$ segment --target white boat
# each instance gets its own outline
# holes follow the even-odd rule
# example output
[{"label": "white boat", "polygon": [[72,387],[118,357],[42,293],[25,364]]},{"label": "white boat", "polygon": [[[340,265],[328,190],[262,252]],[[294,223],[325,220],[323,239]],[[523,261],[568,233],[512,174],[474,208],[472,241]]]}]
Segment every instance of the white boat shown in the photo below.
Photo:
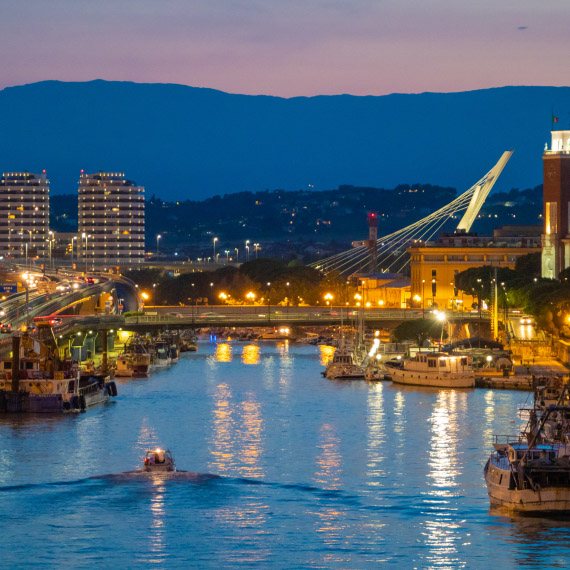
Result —
[{"label": "white boat", "polygon": [[365,370],[363,366],[355,363],[352,351],[344,348],[340,348],[335,351],[332,361],[327,366],[323,374],[328,379],[363,379],[365,376]]},{"label": "white boat", "polygon": [[175,471],[175,465],[173,457],[170,451],[159,448],[146,451],[143,461],[143,471],[148,472],[171,472]]},{"label": "white boat", "polygon": [[403,359],[401,367],[391,367],[389,375],[394,383],[410,385],[440,388],[472,388],[475,384],[475,374],[467,356],[455,356],[444,353],[420,353],[411,358]]}]

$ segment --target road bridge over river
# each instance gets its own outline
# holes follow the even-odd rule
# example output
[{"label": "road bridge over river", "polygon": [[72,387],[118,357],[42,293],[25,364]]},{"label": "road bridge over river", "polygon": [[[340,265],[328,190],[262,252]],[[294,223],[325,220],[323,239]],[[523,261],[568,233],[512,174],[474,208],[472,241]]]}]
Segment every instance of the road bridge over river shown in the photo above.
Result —
[{"label": "road bridge over river", "polygon": [[[150,332],[166,329],[200,328],[207,327],[241,327],[245,328],[281,326],[326,326],[355,323],[360,315],[365,323],[379,327],[388,326],[392,328],[402,321],[422,318],[422,311],[414,309],[354,309],[343,307],[326,309],[314,307],[251,306],[230,307],[226,306],[202,306],[191,307],[155,309],[144,314],[132,316],[113,315],[91,316],[77,316],[65,318],[56,328],[56,333],[63,334],[78,331],[104,329],[120,329],[139,332]],[[445,314],[449,323],[474,323],[480,321],[479,315],[465,312],[450,312]],[[482,322],[488,322],[488,316],[484,313],[481,318]],[[432,316],[427,312],[427,319]]]}]

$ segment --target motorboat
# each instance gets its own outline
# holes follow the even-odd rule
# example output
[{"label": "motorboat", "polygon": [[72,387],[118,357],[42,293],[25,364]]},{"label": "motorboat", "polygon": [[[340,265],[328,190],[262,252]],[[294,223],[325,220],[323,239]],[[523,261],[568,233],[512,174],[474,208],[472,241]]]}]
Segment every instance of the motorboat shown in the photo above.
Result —
[{"label": "motorboat", "polygon": [[149,450],[146,451],[143,461],[143,471],[148,472],[171,472],[175,471],[175,464],[173,456],[169,450],[160,448]]},{"label": "motorboat", "polygon": [[363,379],[365,376],[365,371],[364,367],[356,363],[352,351],[345,348],[340,348],[335,351],[332,361],[327,366],[323,374],[324,377],[328,379]]},{"label": "motorboat", "polygon": [[400,367],[390,367],[389,375],[394,383],[439,388],[472,388],[475,384],[475,375],[468,356],[457,356],[436,352],[419,352],[414,357],[401,359]]},{"label": "motorboat", "polygon": [[143,378],[148,376],[149,369],[151,361],[151,356],[146,347],[142,342],[135,340],[125,348],[124,354],[119,355],[116,361],[116,365],[115,376],[120,377],[124,377]]}]

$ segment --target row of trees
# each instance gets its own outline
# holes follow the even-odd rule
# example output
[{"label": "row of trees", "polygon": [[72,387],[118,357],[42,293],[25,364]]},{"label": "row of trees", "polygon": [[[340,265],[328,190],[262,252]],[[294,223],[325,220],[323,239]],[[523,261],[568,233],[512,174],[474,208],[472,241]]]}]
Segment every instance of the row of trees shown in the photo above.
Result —
[{"label": "row of trees", "polygon": [[329,293],[332,297],[332,303],[343,303],[349,300],[349,286],[345,279],[332,275],[325,276],[313,268],[301,265],[297,262],[287,263],[272,259],[263,258],[242,264],[239,268],[227,266],[212,272],[187,273],[176,276],[158,269],[131,270],[126,275],[138,284],[143,296],[148,296],[147,304],[217,304],[223,302],[251,303],[258,302],[293,305],[306,304],[325,304],[324,294]]}]

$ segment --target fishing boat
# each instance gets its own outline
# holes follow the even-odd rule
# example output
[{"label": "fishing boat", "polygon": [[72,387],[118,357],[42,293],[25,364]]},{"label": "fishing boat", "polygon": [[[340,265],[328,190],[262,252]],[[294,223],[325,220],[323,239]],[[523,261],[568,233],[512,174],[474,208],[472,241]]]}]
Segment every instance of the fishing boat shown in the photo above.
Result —
[{"label": "fishing boat", "polygon": [[171,360],[169,352],[169,347],[168,343],[162,340],[158,340],[154,345],[154,350],[152,356],[152,365],[156,367],[160,367],[167,366],[171,364]]},{"label": "fishing boat", "polygon": [[401,359],[401,365],[397,367],[390,367],[389,375],[394,383],[439,388],[472,388],[475,384],[475,375],[468,356],[457,356],[436,352],[419,352],[414,357]]},{"label": "fishing boat", "polygon": [[175,471],[175,466],[174,459],[170,451],[159,448],[146,451],[143,461],[143,471],[148,472],[171,472]]},{"label": "fishing boat", "polygon": [[138,339],[134,339],[130,344],[125,347],[125,351],[117,357],[116,364],[115,376],[122,377],[143,378],[148,376],[149,369],[151,361],[151,356],[144,343]]},{"label": "fishing boat", "polygon": [[70,360],[61,360],[57,351],[52,345],[33,339],[26,334],[21,337],[13,336],[12,359],[0,361],[0,412],[13,413],[58,413],[84,411],[90,406],[107,401],[111,397],[117,395],[116,385],[107,376],[81,375],[79,366]]},{"label": "fishing boat", "polygon": [[527,442],[521,439],[511,440],[502,441],[496,440],[494,445],[495,449],[486,464],[484,474],[491,506],[523,513],[544,513],[563,512],[570,513],[570,447],[563,444]]},{"label": "fishing boat", "polygon": [[494,451],[490,456],[484,468],[484,474],[491,506],[521,513],[543,514],[552,513],[570,513],[570,422],[569,387],[556,378],[542,378],[535,384],[534,405],[529,411],[528,423],[518,436],[495,436]]}]

